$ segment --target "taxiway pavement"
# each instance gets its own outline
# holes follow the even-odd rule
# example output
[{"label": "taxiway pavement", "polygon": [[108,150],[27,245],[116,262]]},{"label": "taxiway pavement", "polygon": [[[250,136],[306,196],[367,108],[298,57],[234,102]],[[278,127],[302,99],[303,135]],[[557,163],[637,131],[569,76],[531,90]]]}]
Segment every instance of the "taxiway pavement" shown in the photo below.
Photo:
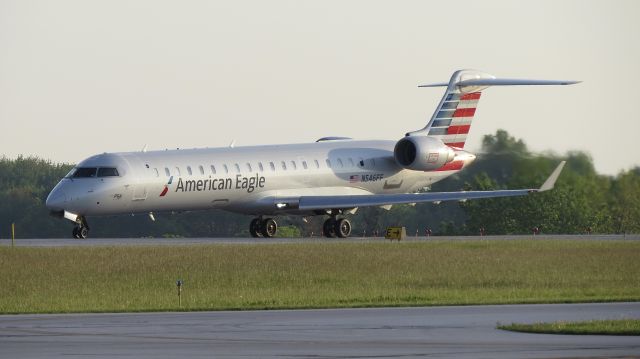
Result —
[{"label": "taxiway pavement", "polygon": [[[84,240],[68,238],[55,238],[15,239],[15,246],[28,247],[108,246],[147,246],[164,245],[173,246],[219,244],[253,244],[260,243],[265,244],[321,242],[381,242],[388,241],[381,237],[363,237],[354,236],[345,239],[317,237],[295,238],[168,238],[91,238]],[[501,236],[442,236],[422,237],[408,236],[404,242],[443,240],[530,240],[549,239],[564,240],[640,240],[640,235],[540,235],[536,236],[530,235],[511,235]],[[0,239],[0,246],[12,246],[11,239]]]},{"label": "taxiway pavement", "polygon": [[214,357],[249,358],[410,358],[418,357],[441,358],[558,358],[595,357],[640,357],[640,336],[588,336],[515,333],[496,329],[497,323],[630,318],[640,318],[640,303],[600,303],[593,304],[458,306],[437,307],[305,310],[161,313],[36,315],[0,315],[0,358],[120,357],[125,358],[210,358]]}]

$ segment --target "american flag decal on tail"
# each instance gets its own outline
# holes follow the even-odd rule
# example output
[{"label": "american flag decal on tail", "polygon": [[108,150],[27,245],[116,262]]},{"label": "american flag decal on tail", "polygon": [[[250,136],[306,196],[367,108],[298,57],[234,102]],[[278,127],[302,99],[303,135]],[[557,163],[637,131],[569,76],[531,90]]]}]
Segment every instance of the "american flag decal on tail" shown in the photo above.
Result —
[{"label": "american flag decal on tail", "polygon": [[462,149],[465,144],[468,132],[482,92],[475,92],[463,94],[457,91],[447,93],[436,113],[428,133],[429,136],[440,138],[446,144],[450,146]]}]

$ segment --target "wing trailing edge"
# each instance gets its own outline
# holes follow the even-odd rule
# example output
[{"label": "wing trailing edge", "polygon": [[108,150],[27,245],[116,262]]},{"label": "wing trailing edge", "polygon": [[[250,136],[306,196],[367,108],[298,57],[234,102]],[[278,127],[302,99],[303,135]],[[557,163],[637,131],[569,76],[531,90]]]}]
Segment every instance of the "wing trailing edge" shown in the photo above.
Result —
[{"label": "wing trailing edge", "polygon": [[476,191],[442,192],[399,194],[357,195],[321,196],[302,196],[297,198],[296,209],[304,211],[315,210],[338,209],[342,209],[371,206],[384,206],[396,204],[422,203],[433,202],[487,198],[522,196],[528,194],[547,191],[553,189],[556,182],[566,162],[562,161],[546,180],[540,188],[534,189],[501,190],[489,191]]}]

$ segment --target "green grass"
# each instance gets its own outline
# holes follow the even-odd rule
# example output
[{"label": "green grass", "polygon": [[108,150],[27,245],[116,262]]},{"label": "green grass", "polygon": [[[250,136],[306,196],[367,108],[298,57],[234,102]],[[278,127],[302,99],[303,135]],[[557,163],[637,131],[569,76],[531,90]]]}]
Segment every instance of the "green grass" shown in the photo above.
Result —
[{"label": "green grass", "polygon": [[499,329],[521,332],[555,334],[569,334],[592,335],[640,335],[640,319],[622,319],[620,320],[597,320],[581,322],[564,322],[562,321],[550,323],[520,324],[514,323],[510,325],[506,325],[498,326]]},{"label": "green grass", "polygon": [[[167,247],[134,246],[118,247],[0,248],[0,313],[89,312],[250,309],[489,304],[506,303],[548,303],[640,300],[640,242],[629,241],[528,240],[481,241],[431,241],[392,243],[386,242],[317,242],[286,244],[239,244]],[[184,279],[182,305],[179,309],[175,280]]]}]

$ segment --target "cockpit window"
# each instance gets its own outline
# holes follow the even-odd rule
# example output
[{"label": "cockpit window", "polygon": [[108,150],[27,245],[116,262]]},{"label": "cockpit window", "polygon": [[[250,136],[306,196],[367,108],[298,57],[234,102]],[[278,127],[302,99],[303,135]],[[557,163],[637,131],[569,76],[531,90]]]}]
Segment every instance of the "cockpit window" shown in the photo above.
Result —
[{"label": "cockpit window", "polygon": [[114,177],[119,176],[118,172],[116,168],[106,167],[102,167],[98,169],[98,177]]},{"label": "cockpit window", "polygon": [[74,178],[81,178],[96,177],[97,168],[85,168],[79,167],[81,168],[76,168],[75,171],[72,176]]},{"label": "cockpit window", "polygon": [[65,177],[65,178],[69,178],[73,177],[73,176],[75,173],[77,169],[77,168],[74,167],[74,168],[69,171],[69,172]]}]

